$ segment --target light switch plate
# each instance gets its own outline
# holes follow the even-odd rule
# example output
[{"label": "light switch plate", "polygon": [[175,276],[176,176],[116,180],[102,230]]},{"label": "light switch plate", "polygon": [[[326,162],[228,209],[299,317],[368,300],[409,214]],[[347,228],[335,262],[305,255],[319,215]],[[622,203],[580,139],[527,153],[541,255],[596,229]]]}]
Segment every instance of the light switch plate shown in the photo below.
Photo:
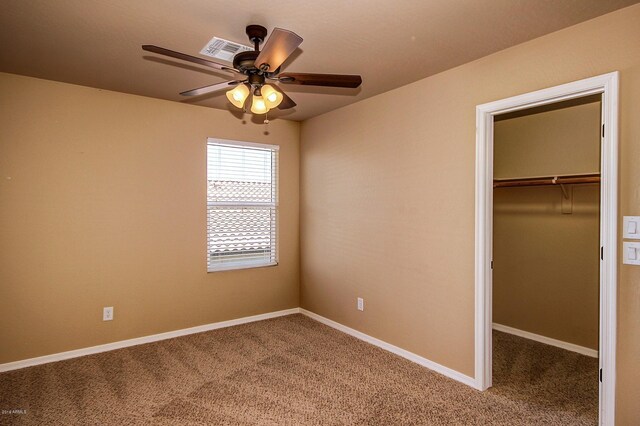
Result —
[{"label": "light switch plate", "polygon": [[640,242],[623,242],[623,263],[633,265],[640,265]]},{"label": "light switch plate", "polygon": [[623,238],[632,239],[640,239],[640,216],[623,216]]}]

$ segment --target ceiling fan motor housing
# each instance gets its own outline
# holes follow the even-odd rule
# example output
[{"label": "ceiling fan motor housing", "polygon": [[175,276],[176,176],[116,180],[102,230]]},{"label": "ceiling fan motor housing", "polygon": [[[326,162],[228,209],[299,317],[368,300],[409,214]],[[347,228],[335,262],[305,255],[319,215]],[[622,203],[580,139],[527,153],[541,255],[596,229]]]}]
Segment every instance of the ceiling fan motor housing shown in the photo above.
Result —
[{"label": "ceiling fan motor housing", "polygon": [[[254,43],[255,47],[254,51],[249,51],[241,52],[235,55],[233,61],[233,67],[249,77],[254,74],[264,75],[268,77],[271,77],[277,74],[280,70],[280,68],[272,72],[265,72],[255,66],[255,61],[260,53],[259,48],[259,44],[263,42],[267,34],[267,30],[265,27],[258,25],[248,25],[246,28],[246,33],[250,40]],[[261,84],[264,83],[264,78],[262,78]],[[250,79],[249,81],[251,84],[255,84]]]},{"label": "ceiling fan motor housing", "polygon": [[235,55],[233,61],[233,67],[238,70],[246,74],[252,70],[258,70],[255,66],[255,60],[260,53],[257,51],[244,51],[246,52],[241,52]]},{"label": "ceiling fan motor housing", "polygon": [[262,77],[262,83],[264,83],[264,78],[272,78],[280,72],[280,67],[273,72],[265,72],[255,67],[255,61],[259,53],[256,51],[247,51],[236,54],[233,61],[233,67],[242,73],[248,76],[251,83],[251,76],[258,76]]}]

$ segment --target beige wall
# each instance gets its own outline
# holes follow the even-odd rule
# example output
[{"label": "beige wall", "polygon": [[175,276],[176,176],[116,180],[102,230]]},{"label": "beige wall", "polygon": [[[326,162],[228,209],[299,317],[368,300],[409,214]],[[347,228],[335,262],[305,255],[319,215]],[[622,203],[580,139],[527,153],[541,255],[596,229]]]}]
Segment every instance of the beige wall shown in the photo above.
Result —
[{"label": "beige wall", "polygon": [[561,188],[546,187],[500,188],[494,192],[493,299],[493,322],[593,349],[598,351],[599,327],[599,184],[573,185],[573,214],[561,214]]},{"label": "beige wall", "polygon": [[[549,35],[304,122],[302,128],[301,179],[302,307],[469,375],[474,375],[474,226],[475,106],[488,102],[616,70],[620,70],[620,215],[640,214],[640,170],[635,163],[640,156],[640,53],[640,6],[634,6]],[[637,367],[640,351],[640,268],[619,264],[617,411],[619,424],[631,424],[640,418],[640,371]],[[357,296],[365,298],[365,312],[356,311]]]},{"label": "beige wall", "polygon": [[[277,120],[271,123],[265,136],[265,126],[242,122],[228,112],[0,73],[0,343],[0,363],[299,306],[299,244],[298,225],[299,123]],[[280,264],[276,267],[226,272],[206,273],[206,137],[246,140],[280,145]],[[102,322],[103,306],[115,306],[115,321]]]},{"label": "beige wall", "polygon": [[[562,193],[559,187],[498,188],[494,190],[493,249],[493,322],[597,350],[599,337],[599,184],[565,186],[572,195],[572,214],[562,214]],[[496,122],[494,126],[494,177],[499,178],[559,175],[599,172],[600,167],[600,103],[596,102]]]},{"label": "beige wall", "polygon": [[599,173],[600,169],[600,141],[601,105],[599,101],[590,103],[503,120],[496,121],[494,125],[494,175],[496,179],[523,177],[548,176],[562,174]]}]

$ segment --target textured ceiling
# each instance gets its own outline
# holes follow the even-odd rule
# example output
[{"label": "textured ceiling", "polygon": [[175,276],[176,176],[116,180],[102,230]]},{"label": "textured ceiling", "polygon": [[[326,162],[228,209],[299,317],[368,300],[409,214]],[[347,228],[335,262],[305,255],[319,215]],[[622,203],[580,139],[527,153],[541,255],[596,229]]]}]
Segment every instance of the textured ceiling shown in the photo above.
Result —
[{"label": "textured ceiling", "polygon": [[330,0],[309,2],[297,0],[273,0],[268,2],[240,0],[3,0],[0,19],[0,71],[25,75],[105,89],[229,110],[233,110],[222,92],[184,100],[178,92],[231,79],[233,75],[141,51],[141,44],[152,44],[194,55],[214,36],[249,45],[244,31],[247,24],[259,24],[271,29],[275,27],[290,29],[303,37],[305,41],[282,68],[290,72],[361,74],[364,81],[360,89],[317,88],[288,85],[282,87],[299,105],[294,109],[276,113],[285,119],[302,120],[395,88],[534,38],[638,2],[633,0]]}]

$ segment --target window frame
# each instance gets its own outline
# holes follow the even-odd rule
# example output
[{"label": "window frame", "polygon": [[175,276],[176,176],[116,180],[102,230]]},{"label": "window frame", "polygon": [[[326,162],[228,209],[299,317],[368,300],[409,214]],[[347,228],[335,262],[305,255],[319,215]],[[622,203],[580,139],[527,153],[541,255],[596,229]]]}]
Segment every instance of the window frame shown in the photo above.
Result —
[{"label": "window frame", "polygon": [[[224,271],[250,269],[277,266],[279,262],[279,156],[280,145],[276,145],[209,137],[206,143],[206,182],[207,186],[206,205],[207,225],[206,229],[207,245],[207,273],[211,273]],[[274,247],[272,251],[274,260],[265,262],[260,259],[256,260],[248,260],[212,267],[210,261],[210,254],[208,242],[209,238],[209,230],[208,221],[209,209],[216,206],[221,207],[253,208],[260,207],[266,207],[271,208],[275,217],[273,221],[274,230],[270,233],[274,240],[271,242]],[[272,165],[271,174],[272,183],[274,188],[275,195],[272,202],[268,203],[251,201],[233,201],[213,202],[209,201],[208,193],[209,177],[209,145],[252,148],[271,151],[272,161],[275,155],[275,165]]]}]

